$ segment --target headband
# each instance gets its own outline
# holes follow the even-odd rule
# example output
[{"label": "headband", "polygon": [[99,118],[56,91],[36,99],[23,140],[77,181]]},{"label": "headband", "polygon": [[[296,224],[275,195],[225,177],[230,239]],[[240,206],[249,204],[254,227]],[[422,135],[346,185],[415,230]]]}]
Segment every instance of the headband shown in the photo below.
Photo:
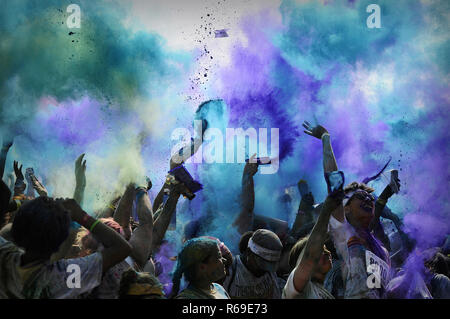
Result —
[{"label": "headband", "polygon": [[263,247],[254,242],[252,238],[250,238],[248,245],[248,247],[252,252],[266,260],[271,261],[279,261],[279,260],[281,256],[281,251],[275,250],[271,250]]}]

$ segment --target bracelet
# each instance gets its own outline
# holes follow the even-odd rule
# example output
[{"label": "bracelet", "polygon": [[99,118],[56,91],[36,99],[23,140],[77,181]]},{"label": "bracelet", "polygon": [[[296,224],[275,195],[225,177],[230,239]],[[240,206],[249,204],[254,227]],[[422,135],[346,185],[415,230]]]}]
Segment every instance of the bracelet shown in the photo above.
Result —
[{"label": "bracelet", "polygon": [[380,198],[380,196],[377,200],[377,203],[384,206],[387,204],[387,201],[383,199]]},{"label": "bracelet", "polygon": [[90,228],[90,232],[92,232],[94,228],[100,221],[98,218],[91,226]]}]

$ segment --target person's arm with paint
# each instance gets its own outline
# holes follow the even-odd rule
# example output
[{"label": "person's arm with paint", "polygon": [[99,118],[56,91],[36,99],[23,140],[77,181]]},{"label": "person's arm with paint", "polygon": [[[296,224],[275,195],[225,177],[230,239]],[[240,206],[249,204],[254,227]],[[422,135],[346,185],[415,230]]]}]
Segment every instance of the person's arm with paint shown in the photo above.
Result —
[{"label": "person's arm with paint", "polygon": [[309,190],[307,182],[302,179],[298,182],[298,188],[301,196],[301,200],[299,206],[296,217],[290,232],[293,237],[298,238],[303,236],[306,231],[314,226],[313,210],[314,212],[314,196]]},{"label": "person's arm with paint", "polygon": [[86,174],[85,176],[86,168],[86,160],[83,161],[85,154],[81,154],[77,159],[75,162],[75,172],[76,184],[74,193],[73,197],[77,203],[81,206],[83,205],[84,193],[86,186]]},{"label": "person's arm with paint", "polygon": [[176,184],[170,184],[166,187],[169,189],[169,193],[168,198],[164,204],[158,209],[162,209],[161,213],[158,215],[154,221],[152,239],[152,246],[151,250],[152,252],[158,249],[162,242],[171,220],[174,213],[175,213],[177,204],[180,196],[185,190],[186,186],[181,183]]},{"label": "person's arm with paint", "polygon": [[30,177],[31,183],[34,189],[38,194],[40,196],[48,196],[48,192],[44,185],[38,180],[34,174],[33,173]]},{"label": "person's arm with paint", "polygon": [[[329,173],[334,171],[338,171],[338,167],[333,150],[330,139],[330,135],[326,128],[320,125],[313,127],[309,122],[305,121],[303,124],[304,130],[305,133],[321,140],[323,148],[323,165],[324,173]],[[345,218],[344,215],[344,209],[343,205],[339,205],[336,210],[332,212],[333,217],[337,219],[338,221],[343,222]]]},{"label": "person's arm with paint", "polygon": [[26,197],[29,199],[34,199],[35,197],[35,191],[33,183],[32,176],[34,175],[34,171],[33,168],[30,167],[26,169],[25,174],[26,182],[27,180]]},{"label": "person's arm with paint", "polygon": [[240,213],[233,223],[233,226],[236,226],[239,233],[242,234],[253,229],[254,217],[254,204],[255,200],[254,183],[253,176],[257,173],[258,169],[258,165],[255,159],[256,154],[254,154],[245,165],[242,178],[242,194],[241,192],[242,207]]},{"label": "person's arm with paint", "polygon": [[130,220],[132,212],[133,203],[135,198],[135,184],[133,183],[128,184],[124,193],[120,200],[116,210],[114,213],[113,218],[122,228],[124,232],[126,240],[130,239],[131,233]]},{"label": "person's arm with paint", "polygon": [[26,185],[24,181],[24,176],[22,172],[22,170],[23,164],[22,166],[21,164],[19,168],[19,164],[17,161],[14,161],[13,164],[14,171],[16,178],[14,189],[14,199],[16,199],[23,200],[25,197],[24,192],[26,188]]},{"label": "person's arm with paint", "polygon": [[324,252],[324,246],[327,236],[327,228],[331,213],[342,204],[343,190],[327,197],[323,204],[319,217],[310,234],[303,252],[299,256],[300,260],[297,262],[297,266],[294,271],[293,282],[296,291],[300,293],[302,292],[306,285],[312,278],[322,256]]},{"label": "person's arm with paint", "polygon": [[150,199],[147,193],[148,189],[144,187],[138,187],[136,190],[136,208],[139,221],[139,225],[134,230],[129,241],[129,242],[133,248],[132,251],[131,256],[141,269],[144,267],[149,257],[151,252],[153,232],[153,213]]},{"label": "person's arm with paint", "polygon": [[[180,149],[177,153],[173,154],[170,160],[169,166],[171,170],[180,165],[184,163],[198,151],[203,142],[203,135],[209,123],[205,120],[202,120],[202,126],[197,128],[194,124],[194,129],[196,129],[196,137],[191,139],[189,143]],[[164,189],[168,189],[169,185],[166,181],[161,188],[154,201],[153,206],[153,210],[155,213],[163,202],[164,194]]]},{"label": "person's arm with paint", "polygon": [[384,232],[384,231],[380,222],[380,218],[389,198],[391,197],[400,190],[400,179],[393,177],[390,183],[385,188],[377,199],[375,203],[375,209],[374,216],[369,226],[369,230],[373,232],[373,233],[383,244],[390,252],[390,244],[389,239]]}]

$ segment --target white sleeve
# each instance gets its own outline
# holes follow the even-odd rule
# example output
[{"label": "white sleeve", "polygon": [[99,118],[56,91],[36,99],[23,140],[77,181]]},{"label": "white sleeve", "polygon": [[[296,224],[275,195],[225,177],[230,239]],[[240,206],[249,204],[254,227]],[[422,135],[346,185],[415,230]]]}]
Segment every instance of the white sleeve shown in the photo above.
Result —
[{"label": "white sleeve", "polygon": [[330,216],[329,225],[328,230],[338,255],[342,260],[347,261],[348,257],[347,242],[351,237],[356,235],[356,233],[351,225],[347,222],[346,218],[343,222],[338,221],[334,216]]},{"label": "white sleeve", "polygon": [[288,278],[284,287],[282,295],[282,299],[293,299],[298,298],[298,297],[300,294],[295,288],[293,281],[295,271],[297,268],[296,266],[293,271],[292,270]]}]

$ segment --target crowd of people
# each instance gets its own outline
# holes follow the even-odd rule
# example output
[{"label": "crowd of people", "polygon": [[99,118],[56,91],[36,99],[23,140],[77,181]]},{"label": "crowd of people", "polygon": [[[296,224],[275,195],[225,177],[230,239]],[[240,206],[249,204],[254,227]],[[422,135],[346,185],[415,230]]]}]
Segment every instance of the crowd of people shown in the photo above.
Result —
[{"label": "crowd of people", "polygon": [[[7,154],[14,142],[5,140],[0,155],[0,299],[26,298],[153,299],[173,298],[180,299],[312,299],[450,298],[450,263],[449,236],[441,246],[418,252],[416,242],[403,231],[401,219],[387,207],[387,203],[395,198],[401,187],[400,180],[394,175],[381,193],[376,197],[374,189],[364,183],[354,182],[344,185],[344,172],[339,171],[331,143],[330,133],[321,125],[313,126],[304,122],[305,133],[321,141],[323,148],[323,171],[328,187],[328,195],[322,203],[316,203],[306,181],[300,179],[298,186],[301,199],[297,215],[290,229],[287,222],[259,215],[254,212],[255,203],[254,178],[259,166],[253,155],[245,165],[242,177],[241,210],[232,224],[242,236],[236,249],[220,239],[209,236],[197,236],[194,228],[206,220],[199,220],[186,226],[183,246],[176,257],[176,266],[170,272],[173,284],[170,294],[165,292],[159,278],[163,273],[153,257],[161,247],[181,196],[190,192],[188,186],[179,181],[166,181],[152,204],[148,192],[153,185],[150,181],[145,185],[130,184],[102,210],[88,213],[83,208],[84,194],[86,186],[86,161],[83,154],[75,162],[76,187],[72,198],[52,198],[45,187],[35,176],[32,168],[25,169],[25,177],[20,164],[14,160],[14,185],[7,185],[3,180]],[[181,162],[170,161],[170,170],[182,164],[192,154],[186,155],[180,150]],[[392,220],[394,226],[388,230],[386,220]],[[199,145],[192,140],[192,147],[195,151]],[[342,177],[341,183],[331,179]],[[135,204],[137,219],[132,213]],[[232,251],[240,251],[233,256]]]}]

